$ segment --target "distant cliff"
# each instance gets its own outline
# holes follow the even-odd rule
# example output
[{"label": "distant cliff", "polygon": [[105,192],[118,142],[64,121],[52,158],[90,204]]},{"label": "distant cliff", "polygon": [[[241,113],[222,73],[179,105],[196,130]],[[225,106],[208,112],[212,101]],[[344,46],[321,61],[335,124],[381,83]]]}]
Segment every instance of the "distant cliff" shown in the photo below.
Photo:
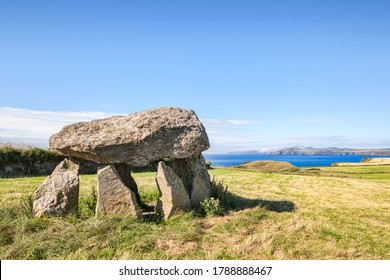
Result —
[{"label": "distant cliff", "polygon": [[390,149],[357,149],[339,148],[335,147],[321,148],[306,147],[298,146],[290,147],[279,150],[265,152],[248,151],[243,153],[248,154],[255,154],[276,155],[352,155],[375,156],[390,156]]}]

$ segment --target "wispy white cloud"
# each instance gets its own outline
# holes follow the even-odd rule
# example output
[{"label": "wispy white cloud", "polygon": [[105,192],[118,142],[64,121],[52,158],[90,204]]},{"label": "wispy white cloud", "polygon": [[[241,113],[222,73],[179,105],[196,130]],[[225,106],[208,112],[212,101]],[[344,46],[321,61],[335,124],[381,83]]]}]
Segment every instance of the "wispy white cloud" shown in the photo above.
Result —
[{"label": "wispy white cloud", "polygon": [[24,109],[18,108],[0,107],[0,141],[5,142],[14,142],[32,144],[46,145],[50,136],[59,131],[64,125],[82,121],[87,121],[99,118],[104,118],[113,114],[101,112],[62,112],[44,111]]}]

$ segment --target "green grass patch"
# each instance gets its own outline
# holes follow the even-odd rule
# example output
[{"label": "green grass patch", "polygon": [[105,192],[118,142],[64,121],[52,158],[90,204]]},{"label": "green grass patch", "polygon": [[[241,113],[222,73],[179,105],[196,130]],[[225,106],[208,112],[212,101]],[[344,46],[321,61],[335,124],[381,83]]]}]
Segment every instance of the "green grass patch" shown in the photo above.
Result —
[{"label": "green grass patch", "polygon": [[381,166],[356,166],[330,167],[308,168],[303,168],[298,172],[299,174],[308,175],[326,176],[333,177],[341,177],[362,179],[383,180],[390,180],[390,165],[383,165]]}]

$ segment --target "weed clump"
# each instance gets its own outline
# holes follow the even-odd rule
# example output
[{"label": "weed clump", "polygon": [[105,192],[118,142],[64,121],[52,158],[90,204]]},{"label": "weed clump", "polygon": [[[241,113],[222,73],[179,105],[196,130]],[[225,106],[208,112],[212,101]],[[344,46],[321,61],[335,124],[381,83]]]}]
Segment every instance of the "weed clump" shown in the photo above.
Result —
[{"label": "weed clump", "polygon": [[208,216],[221,216],[225,214],[226,212],[219,199],[215,199],[214,197],[210,197],[203,200],[200,204],[200,209],[203,215]]},{"label": "weed clump", "polygon": [[223,181],[217,181],[214,177],[211,183],[212,192],[210,197],[203,200],[200,204],[200,212],[202,216],[222,216],[226,214],[231,205],[229,203],[230,199],[229,198],[230,196],[228,192],[228,187],[224,185]]}]

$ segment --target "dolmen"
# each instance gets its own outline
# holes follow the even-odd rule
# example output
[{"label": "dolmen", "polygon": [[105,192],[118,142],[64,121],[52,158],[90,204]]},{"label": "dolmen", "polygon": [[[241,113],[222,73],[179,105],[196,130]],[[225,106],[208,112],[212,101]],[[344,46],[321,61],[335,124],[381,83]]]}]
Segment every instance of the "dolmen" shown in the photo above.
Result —
[{"label": "dolmen", "polygon": [[[141,201],[137,185],[131,174],[134,168],[147,166],[152,163],[158,162],[156,182],[160,194],[157,202],[156,211],[166,219],[177,213],[199,207],[202,200],[211,196],[212,192],[210,178],[202,152],[208,149],[210,145],[206,130],[196,115],[194,111],[171,107],[163,107],[131,114],[126,116],[114,116],[109,118],[77,123],[66,126],[59,132],[51,136],[49,143],[50,149],[68,157],[58,165],[54,171],[36,191],[33,206],[33,213],[35,217],[49,216],[54,217],[66,215],[77,211],[78,207],[79,185],[79,172],[81,161],[86,160],[98,163],[100,167],[97,173],[97,197],[96,216],[106,215],[120,217],[130,216],[138,219],[142,219]],[[162,159],[170,158],[172,163],[169,167]]]}]

